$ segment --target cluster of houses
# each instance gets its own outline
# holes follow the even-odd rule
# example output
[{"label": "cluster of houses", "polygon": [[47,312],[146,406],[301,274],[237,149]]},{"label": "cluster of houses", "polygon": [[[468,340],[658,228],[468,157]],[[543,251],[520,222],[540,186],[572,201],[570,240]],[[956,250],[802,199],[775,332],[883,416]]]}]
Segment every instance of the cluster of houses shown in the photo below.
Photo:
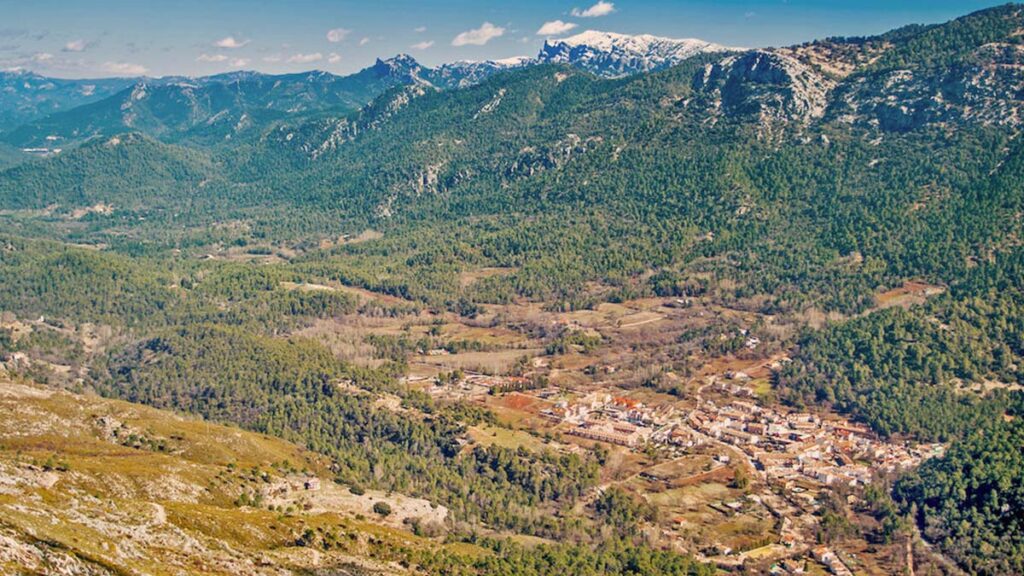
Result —
[{"label": "cluster of houses", "polygon": [[464,374],[457,382],[444,383],[435,377],[409,377],[404,380],[409,383],[428,382],[432,384],[426,391],[433,396],[464,400],[482,397],[492,393],[500,393],[527,390],[534,387],[534,381],[529,378],[520,376],[503,376],[472,373]]},{"label": "cluster of houses", "polygon": [[650,428],[642,427],[626,422],[594,420],[588,420],[582,424],[574,427],[568,433],[584,438],[629,447],[635,447],[645,442],[649,438]]},{"label": "cluster of houses", "polygon": [[785,413],[760,406],[747,399],[737,399],[720,406],[709,400],[685,414],[680,414],[671,406],[649,407],[633,399],[596,392],[574,401],[561,400],[540,414],[551,421],[571,425],[567,433],[583,438],[634,448],[650,443],[690,449],[711,439],[735,446],[748,456],[753,464],[762,470],[769,481],[787,482],[809,479],[824,485],[867,485],[878,472],[888,473],[915,467],[924,459],[941,453],[942,445],[909,446],[877,440],[866,427],[841,419],[823,419],[811,413]]},{"label": "cluster of houses", "polygon": [[654,427],[665,422],[675,410],[670,407],[650,408],[633,399],[613,396],[607,393],[593,393],[573,403],[563,400],[541,412],[542,416],[555,422],[565,422],[572,425],[569,434],[585,438],[628,447],[636,447],[645,443],[652,437]]},{"label": "cluster of houses", "polygon": [[[820,563],[826,567],[830,573],[836,576],[853,576],[853,572],[833,550],[827,546],[817,546],[811,551],[811,555]],[[788,559],[772,566],[769,573],[774,576],[791,575],[800,575],[808,573],[804,562],[799,560],[792,559]]]},{"label": "cluster of houses", "polygon": [[802,478],[808,478],[827,485],[866,485],[877,472],[892,472],[916,466],[924,458],[937,454],[941,447],[931,445],[914,449],[898,444],[879,441],[864,427],[845,420],[825,420],[808,413],[780,413],[744,400],[736,400],[722,407],[709,400],[689,414],[685,424],[708,436],[736,446],[749,456],[754,463],[765,472],[768,479],[785,482]]}]

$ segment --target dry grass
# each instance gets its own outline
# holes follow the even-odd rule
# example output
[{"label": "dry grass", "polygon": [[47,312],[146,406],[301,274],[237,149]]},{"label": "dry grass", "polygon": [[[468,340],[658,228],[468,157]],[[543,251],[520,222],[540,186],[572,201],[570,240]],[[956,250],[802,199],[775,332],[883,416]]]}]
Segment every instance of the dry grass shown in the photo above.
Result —
[{"label": "dry grass", "polygon": [[540,349],[513,349],[484,352],[469,352],[436,356],[423,355],[415,357],[413,363],[434,367],[447,371],[458,369],[466,371],[493,374],[500,374],[508,372],[522,356],[534,356],[540,353]]},{"label": "dry grass", "polygon": [[[63,563],[75,574],[106,567],[118,572],[156,574],[278,574],[283,567],[303,569],[352,563],[372,571],[402,572],[368,557],[404,547],[437,547],[402,530],[402,521],[413,516],[440,523],[447,511],[411,497],[370,491],[358,497],[331,482],[323,459],[285,441],[126,403],[51,391],[0,377],[0,541],[5,549],[0,562],[0,573],[45,573],[49,562]],[[274,466],[284,461],[322,477],[321,491],[290,491],[279,503],[296,511],[287,513],[234,505],[237,495],[259,490],[265,483],[250,474],[253,466],[269,473],[273,482],[284,482],[288,473]],[[354,535],[342,549],[317,553],[294,544],[305,528],[321,528]],[[122,446],[108,431],[119,426],[167,441],[167,451]],[[383,523],[370,510],[380,499],[389,502],[395,512]],[[357,515],[375,519],[372,523],[357,519]]]},{"label": "dry grass", "polygon": [[504,448],[517,449],[521,447],[534,451],[540,451],[549,446],[539,438],[525,431],[489,426],[475,426],[469,428],[470,437],[476,442],[485,446],[497,445]]},{"label": "dry grass", "polygon": [[930,297],[944,293],[946,289],[942,286],[913,281],[907,281],[903,285],[876,295],[877,306],[873,310],[878,310],[898,306],[906,308],[924,303]]}]

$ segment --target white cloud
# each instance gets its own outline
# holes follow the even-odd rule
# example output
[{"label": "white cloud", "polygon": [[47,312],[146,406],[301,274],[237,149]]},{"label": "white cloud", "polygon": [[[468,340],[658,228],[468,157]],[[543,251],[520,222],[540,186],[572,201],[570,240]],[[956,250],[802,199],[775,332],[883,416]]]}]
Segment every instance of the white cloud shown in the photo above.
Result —
[{"label": "white cloud", "polygon": [[228,60],[228,56],[221,54],[210,55],[208,54],[204,53],[198,56],[196,60],[200,62],[223,62]]},{"label": "white cloud", "polygon": [[417,50],[425,50],[430,48],[436,43],[433,41],[424,41],[411,45],[410,48]]},{"label": "white cloud", "polygon": [[570,14],[576,17],[590,18],[606,16],[616,11],[613,3],[603,0],[599,0],[596,4],[584,10],[575,7]]},{"label": "white cloud", "polygon": [[487,44],[492,39],[502,36],[505,32],[505,28],[496,26],[488,22],[484,22],[479,28],[460,33],[452,41],[452,46],[476,45],[478,46]]},{"label": "white cloud", "polygon": [[214,45],[219,48],[234,49],[243,47],[249,43],[249,40],[239,40],[232,36],[228,36],[215,42]]},{"label": "white cloud", "polygon": [[82,52],[86,50],[87,46],[86,42],[82,39],[70,41],[61,49],[65,52]]},{"label": "white cloud", "polygon": [[425,26],[421,26],[414,28],[414,32],[418,33],[422,33],[427,31],[427,27]]},{"label": "white cloud", "polygon": [[370,42],[370,40],[368,37],[364,37],[359,42],[359,44],[360,46],[364,46]]},{"label": "white cloud", "polygon": [[277,63],[281,62],[282,58],[280,55],[271,55],[262,58],[263,61],[269,63]]},{"label": "white cloud", "polygon": [[316,53],[304,54],[300,53],[292,56],[287,59],[288,63],[306,64],[319,61],[323,59],[323,55],[318,52]]},{"label": "white cloud", "polygon": [[243,67],[248,66],[250,60],[245,58],[235,58],[229,63],[233,67],[239,68]]},{"label": "white cloud", "polygon": [[541,36],[555,36],[563,34],[577,27],[577,24],[568,22],[564,22],[560,20],[556,20],[554,21],[546,22],[537,30],[536,35]]},{"label": "white cloud", "polygon": [[42,62],[52,60],[54,56],[52,54],[44,52],[40,52],[33,55],[32,59],[37,62]]},{"label": "white cloud", "polygon": [[139,64],[136,64],[124,62],[107,62],[103,64],[102,68],[105,72],[118,75],[127,76],[137,76],[146,74],[148,71],[146,67]]},{"label": "white cloud", "polygon": [[338,43],[343,41],[352,31],[347,29],[341,28],[336,28],[328,31],[326,35],[327,40],[332,43]]},{"label": "white cloud", "polygon": [[342,59],[341,55],[340,55],[336,53],[332,53],[328,55],[327,61],[330,63],[334,64],[340,62]]}]

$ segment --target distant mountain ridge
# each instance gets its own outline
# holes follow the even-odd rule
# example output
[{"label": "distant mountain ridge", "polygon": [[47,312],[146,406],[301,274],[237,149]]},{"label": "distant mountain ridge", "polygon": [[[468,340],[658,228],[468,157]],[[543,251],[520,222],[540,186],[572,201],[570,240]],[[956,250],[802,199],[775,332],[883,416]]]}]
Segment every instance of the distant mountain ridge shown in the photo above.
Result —
[{"label": "distant mountain ridge", "polygon": [[196,138],[206,142],[226,141],[266,122],[326,110],[336,114],[358,110],[389,89],[399,86],[421,85],[441,89],[458,89],[477,84],[497,73],[542,64],[567,64],[603,77],[618,77],[668,68],[698,54],[729,50],[716,44],[694,39],[678,40],[647,35],[631,36],[622,34],[588,31],[565,39],[547,41],[536,58],[524,56],[498,60],[458,61],[428,69],[406,53],[378,61],[353,75],[339,76],[321,71],[276,75],[247,71],[230,72],[206,77],[135,78],[102,80],[55,80],[28,73],[0,75],[0,103],[7,116],[0,115],[0,132],[5,143],[23,148],[54,147],[96,136],[108,136],[128,130],[138,130],[157,137],[173,139]]},{"label": "distant mountain ridge", "polygon": [[680,63],[699,54],[743,50],[739,48],[731,48],[697,39],[673,39],[644,34],[638,36],[596,31],[587,31],[564,39],[546,41],[537,59],[541,63],[560,63],[572,65],[604,77],[620,77],[638,73],[658,71]]},{"label": "distant mountain ridge", "polygon": [[400,57],[383,61],[352,75],[343,77],[320,71],[283,75],[269,75],[253,72],[236,72],[201,78],[174,77],[155,79],[141,79],[107,98],[49,116],[21,126],[3,135],[3,141],[24,148],[57,145],[84,140],[96,136],[108,136],[127,131],[138,131],[169,140],[193,140],[209,144],[227,141],[281,119],[329,110],[335,113],[356,111],[390,88],[418,82],[419,66],[410,57]]},{"label": "distant mountain ridge", "polygon": [[477,62],[458,62],[442,65],[427,75],[436,86],[445,88],[462,87],[478,82],[496,72],[541,64],[566,64],[605,78],[617,78],[640,73],[655,72],[681,63],[697,55],[745,50],[741,48],[732,48],[694,38],[676,39],[656,36],[648,34],[631,35],[593,30],[589,30],[566,38],[546,40],[536,57],[522,56],[508,59]]},{"label": "distant mountain ridge", "polygon": [[[313,121],[336,132],[321,142],[292,143],[288,147],[318,151],[330,140],[333,146],[380,122],[344,119],[396,88],[413,86],[423,88],[402,97],[416,97],[430,91],[468,88],[498,74],[546,64],[568,66],[606,79],[662,71],[701,56],[705,68],[692,79],[693,97],[682,104],[713,122],[728,118],[755,120],[764,127],[832,121],[906,131],[931,123],[951,121],[1017,125],[1024,122],[1022,108],[1024,56],[1019,35],[1020,6],[1008,5],[975,13],[939,26],[907,26],[876,37],[827,39],[789,47],[745,50],[697,40],[591,31],[546,41],[538,56],[489,61],[458,61],[431,68],[404,54],[381,60],[355,74],[343,77],[320,71],[275,76],[252,72],[235,72],[200,78],[139,79],[110,96],[68,109],[70,99],[46,104],[62,110],[0,134],[1,143],[20,148],[64,148],[92,137],[138,131],[168,142],[208,145],[254,141],[283,124],[294,126]],[[90,84],[53,82],[54,94],[97,94],[100,90]],[[49,86],[45,78],[22,74],[25,87]],[[11,81],[2,98],[15,98],[21,89]],[[128,81],[118,80],[102,86],[107,92]]]},{"label": "distant mountain ridge", "polygon": [[46,77],[27,71],[0,71],[0,132],[57,112],[100,100],[122,90],[137,80],[129,78],[85,79],[66,80]]},{"label": "distant mountain ridge", "polygon": [[615,78],[641,73],[658,71],[681,63],[699,54],[738,51],[743,48],[732,48],[694,38],[676,39],[645,34],[635,35],[589,30],[566,38],[546,40],[536,57],[522,56],[500,60],[491,60],[479,62],[465,61],[449,63],[428,72],[427,78],[438,87],[447,88],[464,87],[480,81],[496,72],[542,64],[566,64],[602,77]]}]

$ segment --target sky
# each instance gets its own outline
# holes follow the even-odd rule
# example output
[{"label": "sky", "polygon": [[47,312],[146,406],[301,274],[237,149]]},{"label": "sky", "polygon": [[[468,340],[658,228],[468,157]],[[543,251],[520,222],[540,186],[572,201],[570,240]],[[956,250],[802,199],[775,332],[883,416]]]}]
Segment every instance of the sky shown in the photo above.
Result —
[{"label": "sky", "polygon": [[589,29],[633,34],[646,33],[675,38],[698,38],[730,46],[751,47],[780,46],[831,36],[873,35],[910,23],[937,23],[1003,2],[958,0],[489,0],[0,0],[0,70],[24,69],[50,76],[68,78],[126,76],[205,75],[241,69],[280,73],[317,69],[339,74],[351,73],[373,64],[376,58],[406,53],[428,66],[459,60],[485,60],[537,54],[545,39],[563,37]]}]

